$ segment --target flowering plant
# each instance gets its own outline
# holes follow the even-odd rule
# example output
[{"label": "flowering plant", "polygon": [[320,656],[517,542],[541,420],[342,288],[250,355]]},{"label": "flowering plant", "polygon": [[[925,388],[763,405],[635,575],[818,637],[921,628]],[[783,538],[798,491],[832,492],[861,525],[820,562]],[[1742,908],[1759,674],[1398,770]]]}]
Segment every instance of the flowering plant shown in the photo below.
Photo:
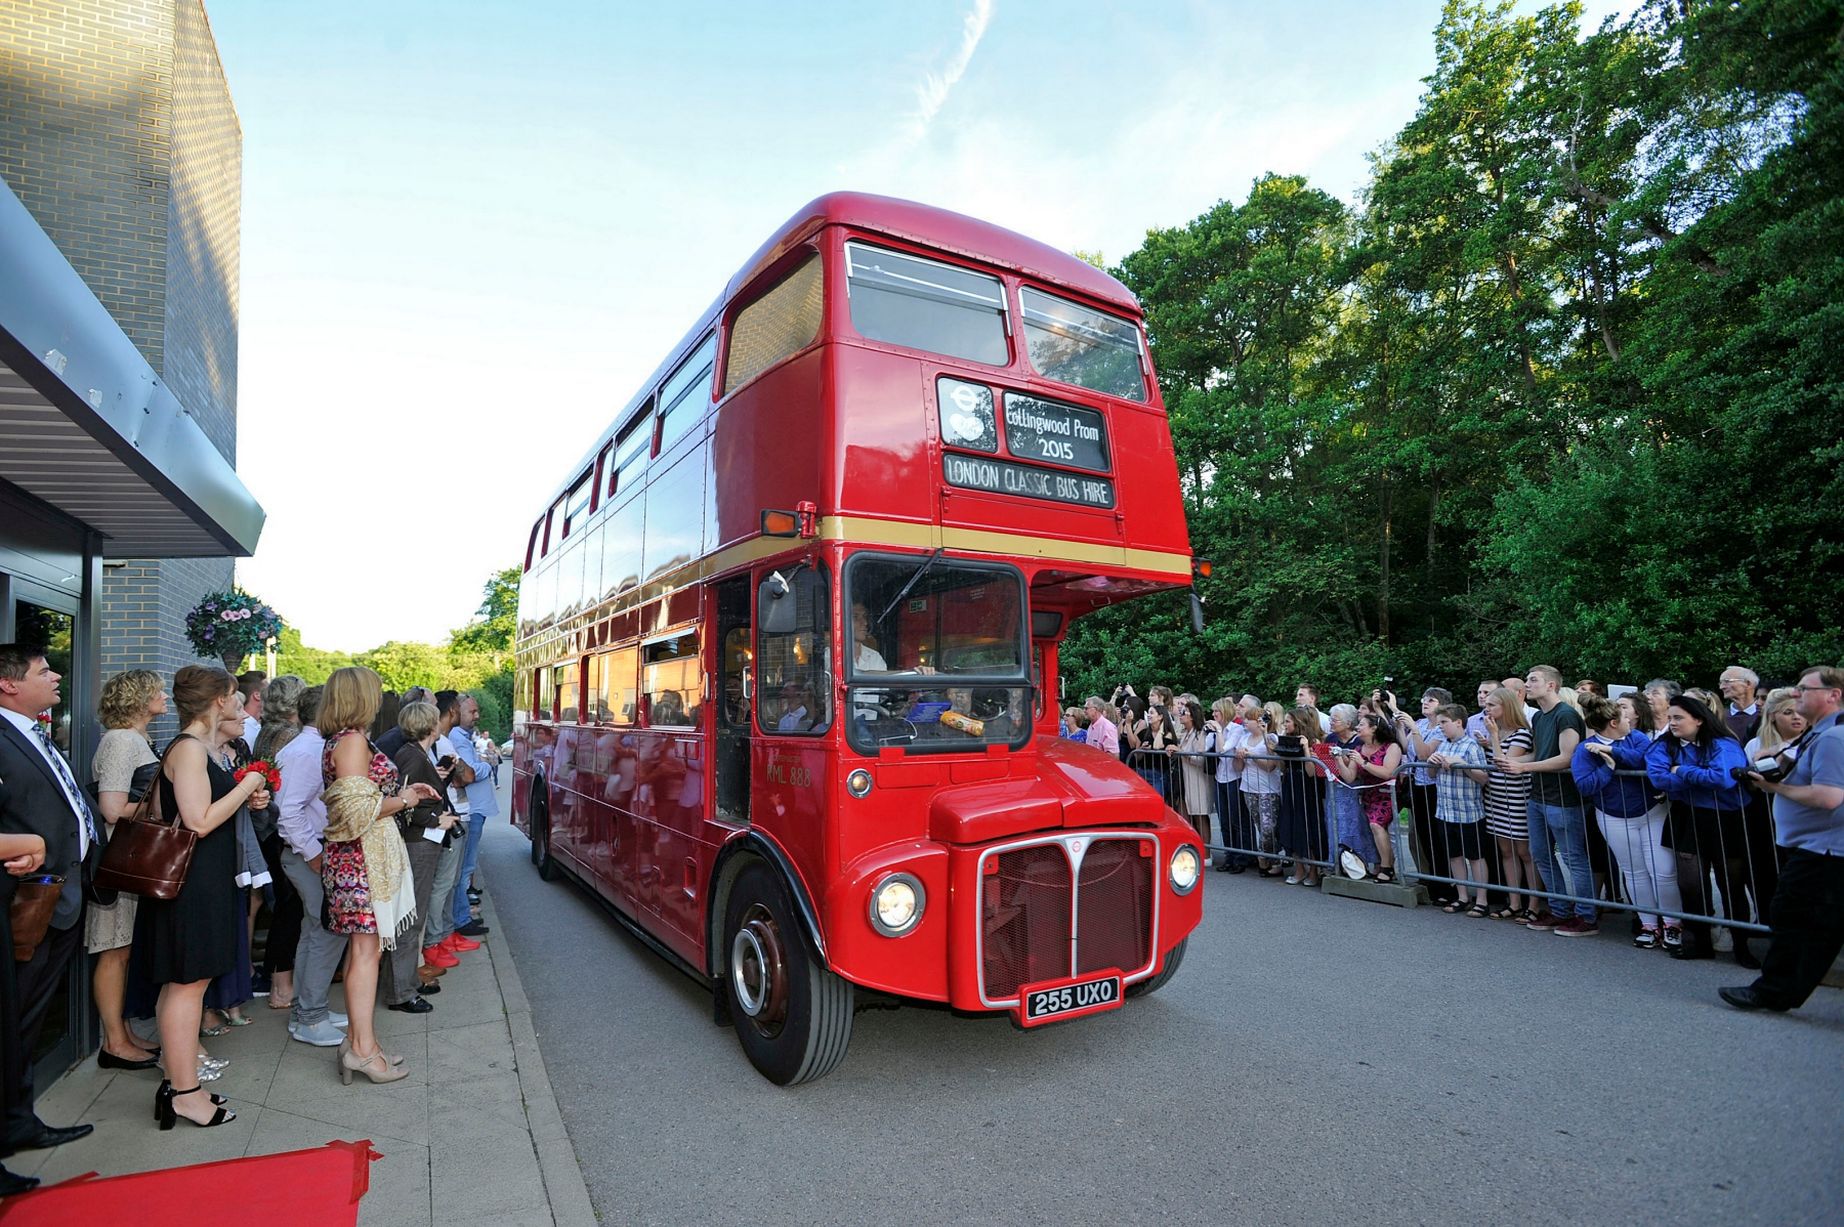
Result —
[{"label": "flowering plant", "polygon": [[265,760],[253,760],[235,771],[233,780],[240,782],[248,776],[254,774],[259,774],[263,777],[267,791],[274,793],[279,792],[281,785],[281,774],[277,768]]},{"label": "flowering plant", "polygon": [[200,655],[222,659],[233,672],[244,656],[263,650],[268,640],[280,635],[284,625],[279,615],[258,598],[239,589],[207,595],[186,617],[186,630],[189,641]]}]

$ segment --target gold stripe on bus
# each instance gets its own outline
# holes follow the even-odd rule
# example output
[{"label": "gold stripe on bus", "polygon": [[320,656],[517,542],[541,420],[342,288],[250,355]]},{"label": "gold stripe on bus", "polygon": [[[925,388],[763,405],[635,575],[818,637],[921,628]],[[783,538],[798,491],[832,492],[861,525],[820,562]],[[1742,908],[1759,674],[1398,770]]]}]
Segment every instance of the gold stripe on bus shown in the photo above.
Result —
[{"label": "gold stripe on bus", "polygon": [[1123,567],[1166,574],[1189,580],[1193,565],[1190,555],[993,531],[966,529],[862,517],[827,516],[821,520],[820,533],[824,538],[867,544],[931,549],[936,548],[1033,557],[1047,560]]},{"label": "gold stripe on bus", "polygon": [[[925,549],[943,548],[1004,555],[1028,556],[1051,561],[1122,567],[1159,573],[1188,581],[1192,572],[1189,555],[1031,536],[862,517],[826,516],[819,521],[820,538],[874,546]],[[798,539],[757,536],[740,542],[702,558],[689,560],[663,575],[655,576],[589,611],[578,612],[564,625],[554,624],[539,632],[546,640],[567,637],[607,617],[653,602],[724,571],[800,547]]]}]

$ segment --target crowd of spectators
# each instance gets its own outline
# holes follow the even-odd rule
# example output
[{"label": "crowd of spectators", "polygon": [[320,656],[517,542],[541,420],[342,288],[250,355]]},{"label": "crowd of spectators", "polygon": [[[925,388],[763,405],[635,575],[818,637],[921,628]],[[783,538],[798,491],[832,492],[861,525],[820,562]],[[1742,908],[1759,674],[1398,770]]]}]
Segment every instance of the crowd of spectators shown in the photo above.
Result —
[{"label": "crowd of spectators", "polygon": [[[1143,699],[1130,684],[1063,711],[1061,735],[1120,757],[1220,852],[1215,868],[1313,887],[1327,872],[1397,886],[1408,858],[1420,883],[1444,912],[1567,937],[1594,937],[1609,906],[1632,913],[1632,944],[1683,959],[1714,958],[1719,925],[1737,964],[1759,969],[1762,957],[1751,943],[1772,932],[1763,978],[1738,1005],[1784,1009],[1804,1002],[1844,938],[1844,730],[1835,731],[1844,670],[1817,666],[1784,687],[1763,690],[1758,675],[1739,664],[1723,670],[1713,691],[1659,678],[1612,696],[1593,678],[1567,685],[1556,667],[1536,664],[1523,675],[1479,682],[1471,712],[1443,687],[1427,687],[1411,707],[1387,685],[1327,707],[1312,683],[1297,686],[1291,706],[1245,694],[1209,704],[1164,685],[1149,686]],[[1798,868],[1789,903],[1787,872]]]},{"label": "crowd of spectators", "polygon": [[[289,1035],[303,1044],[338,1049],[335,1070],[347,1085],[357,1073],[378,1084],[407,1076],[402,1058],[385,1051],[373,1022],[375,1006],[415,1014],[431,1012],[445,971],[482,946],[475,861],[482,826],[497,809],[493,791],[498,752],[476,729],[479,705],[469,696],[417,688],[388,702],[377,675],[365,667],[340,668],[322,686],[202,665],[184,666],[171,680],[137,669],[107,679],[96,715],[106,730],[92,758],[90,787],[80,787],[42,718],[60,699],[59,679],[40,650],[11,643],[0,647],[0,918],[6,924],[20,882],[42,882],[62,891],[45,936],[23,961],[0,960],[0,1076],[6,1108],[0,1155],[76,1140],[90,1125],[55,1128],[37,1120],[29,1059],[53,992],[80,944],[87,954],[103,1039],[96,1059],[103,1068],[162,1073],[153,1105],[158,1127],[222,1125],[236,1114],[205,1085],[224,1076],[229,1060],[213,1057],[202,1042],[249,1023],[253,1003],[288,1012]],[[102,890],[92,885],[110,837],[120,822],[148,818],[177,822],[197,837],[183,882],[170,900]],[[177,710],[179,734],[156,748],[148,731],[169,706]],[[0,1169],[0,1195],[33,1183]],[[332,986],[343,979],[344,1013],[329,1007]]]}]

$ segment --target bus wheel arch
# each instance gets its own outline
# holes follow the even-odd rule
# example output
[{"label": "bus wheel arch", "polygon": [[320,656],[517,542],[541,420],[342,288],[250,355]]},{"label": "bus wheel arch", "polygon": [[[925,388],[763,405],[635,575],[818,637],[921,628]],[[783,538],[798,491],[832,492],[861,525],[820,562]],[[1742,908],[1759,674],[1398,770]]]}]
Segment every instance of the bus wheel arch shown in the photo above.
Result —
[{"label": "bus wheel arch", "polygon": [[827,969],[803,934],[787,878],[763,857],[741,857],[723,899],[718,992],[724,995],[737,1037],[752,1065],[774,1084],[788,1086],[815,1080],[832,1071],[843,1059],[850,1040],[854,1012],[853,985]]},{"label": "bus wheel arch", "polygon": [[720,979],[726,972],[729,954],[723,930],[729,896],[738,877],[750,863],[765,863],[781,877],[798,920],[798,925],[819,965],[830,970],[830,961],[818,921],[818,914],[802,881],[782,849],[767,838],[752,830],[731,841],[720,851],[712,872],[711,885],[706,894],[710,904],[706,919],[706,973]]}]

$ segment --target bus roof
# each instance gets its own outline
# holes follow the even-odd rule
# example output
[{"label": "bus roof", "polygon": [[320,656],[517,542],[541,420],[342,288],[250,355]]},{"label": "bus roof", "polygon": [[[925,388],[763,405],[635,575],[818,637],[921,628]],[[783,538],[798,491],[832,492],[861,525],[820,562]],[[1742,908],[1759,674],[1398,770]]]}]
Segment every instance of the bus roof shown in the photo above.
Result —
[{"label": "bus roof", "polygon": [[1033,278],[1065,287],[1139,314],[1137,299],[1119,280],[1075,256],[1008,229],[944,209],[891,197],[843,191],[820,196],[797,211],[749,260],[726,287],[724,302],[744,290],[760,269],[825,225],[840,224],[877,232],[945,252],[1013,269]]},{"label": "bus roof", "polygon": [[[742,292],[762,269],[827,225],[840,224],[909,241],[946,253],[1004,267],[1040,281],[1075,291],[1140,316],[1137,298],[1118,279],[1072,255],[1011,230],[944,209],[897,198],[841,190],[823,195],[800,208],[755,252],[613,418],[617,430],[639,408],[653,389],[705,334],[726,305]],[[568,472],[539,512],[541,516],[593,466],[611,428],[602,426],[589,450]]]}]

